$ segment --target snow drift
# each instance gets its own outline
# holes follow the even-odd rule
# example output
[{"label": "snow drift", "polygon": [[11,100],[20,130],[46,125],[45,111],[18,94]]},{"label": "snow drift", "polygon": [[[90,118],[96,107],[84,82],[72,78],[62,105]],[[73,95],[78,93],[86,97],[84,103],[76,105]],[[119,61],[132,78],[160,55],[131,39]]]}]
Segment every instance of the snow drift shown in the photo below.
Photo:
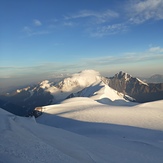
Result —
[{"label": "snow drift", "polygon": [[16,116],[1,109],[0,110],[0,162],[16,163],[21,162],[31,162],[35,163],[46,162],[50,163],[55,162],[59,163],[62,162],[85,162],[89,163],[93,162],[106,163],[111,162],[132,163],[142,163],[146,162],[151,163],[155,162],[162,163],[163,157],[162,153],[163,151],[163,108],[162,110],[163,101],[132,106],[122,106],[104,105],[90,98],[82,97],[78,97],[76,98],[68,99],[57,105],[47,106],[43,109],[45,110],[44,114],[35,121],[34,117],[25,118]]}]

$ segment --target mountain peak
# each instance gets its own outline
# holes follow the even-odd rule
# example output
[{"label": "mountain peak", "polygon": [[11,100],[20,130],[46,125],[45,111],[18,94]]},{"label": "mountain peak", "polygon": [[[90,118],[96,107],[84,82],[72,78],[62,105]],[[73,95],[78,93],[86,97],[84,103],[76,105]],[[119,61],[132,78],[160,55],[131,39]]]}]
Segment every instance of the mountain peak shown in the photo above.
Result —
[{"label": "mountain peak", "polygon": [[50,82],[47,80],[45,80],[40,83],[40,87],[44,89],[47,88],[51,87],[50,86]]},{"label": "mountain peak", "polygon": [[147,80],[148,83],[163,83],[163,75],[158,74],[154,74],[156,75],[153,75],[148,79]]},{"label": "mountain peak", "polygon": [[130,76],[129,74],[122,71],[121,71],[114,76],[119,79],[124,78],[126,80],[127,80],[131,78],[131,74]]},{"label": "mountain peak", "polygon": [[101,80],[101,76],[99,72],[92,70],[86,70],[82,71],[78,73],[73,74],[71,77],[63,79],[65,80],[59,83],[60,87],[65,87],[67,90],[67,87],[74,86],[78,86],[76,85],[83,87],[89,86],[90,85],[96,82]]}]

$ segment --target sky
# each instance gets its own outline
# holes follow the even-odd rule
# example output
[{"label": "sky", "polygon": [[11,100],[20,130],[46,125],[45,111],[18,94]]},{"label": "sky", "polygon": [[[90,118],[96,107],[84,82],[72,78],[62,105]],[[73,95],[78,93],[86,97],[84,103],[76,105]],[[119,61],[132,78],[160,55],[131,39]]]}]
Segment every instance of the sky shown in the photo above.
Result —
[{"label": "sky", "polygon": [[155,74],[162,74],[163,66],[163,0],[81,0],[19,0],[1,0],[0,4],[0,85],[1,87],[8,83],[13,84],[22,82],[31,82],[35,80],[40,80],[44,78],[53,78],[87,69],[93,69],[106,76],[110,76],[122,70],[134,76],[142,76],[146,77]]}]

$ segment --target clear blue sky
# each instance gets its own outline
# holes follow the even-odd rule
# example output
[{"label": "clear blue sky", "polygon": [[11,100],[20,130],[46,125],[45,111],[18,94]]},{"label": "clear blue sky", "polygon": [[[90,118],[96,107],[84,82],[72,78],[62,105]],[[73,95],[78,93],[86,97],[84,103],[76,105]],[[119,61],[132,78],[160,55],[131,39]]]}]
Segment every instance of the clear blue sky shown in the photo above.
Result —
[{"label": "clear blue sky", "polygon": [[11,79],[15,78],[19,79],[28,77],[29,80],[34,78],[54,76],[56,74],[77,72],[84,69],[94,69],[104,74],[110,75],[122,70],[136,76],[146,76],[158,73],[162,73],[163,67],[163,0],[0,0],[0,78]]}]

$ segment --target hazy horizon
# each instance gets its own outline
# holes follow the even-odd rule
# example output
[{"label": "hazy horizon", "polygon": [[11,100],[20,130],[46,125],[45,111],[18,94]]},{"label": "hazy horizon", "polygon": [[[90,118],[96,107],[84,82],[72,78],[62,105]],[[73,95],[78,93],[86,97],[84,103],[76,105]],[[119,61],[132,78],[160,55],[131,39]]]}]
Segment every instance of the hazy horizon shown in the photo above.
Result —
[{"label": "hazy horizon", "polygon": [[[65,74],[57,74],[53,73],[55,74],[38,75],[32,76],[27,76],[16,78],[0,78],[0,85],[1,89],[0,92],[5,91],[7,91],[19,88],[26,86],[29,86],[33,84],[36,84],[44,80],[49,80],[53,82],[56,82],[62,80],[64,78],[71,76],[73,73]],[[126,71],[120,70],[116,72],[104,72],[100,73],[102,76],[107,77],[112,77],[117,73],[121,71],[125,72]],[[127,72],[125,73],[127,73],[134,77],[139,77],[137,78],[143,79],[151,77],[151,76],[156,74],[163,75],[163,74],[156,73],[148,76],[140,76],[136,74],[135,75]],[[74,72],[74,73],[78,73],[79,72]]]}]

